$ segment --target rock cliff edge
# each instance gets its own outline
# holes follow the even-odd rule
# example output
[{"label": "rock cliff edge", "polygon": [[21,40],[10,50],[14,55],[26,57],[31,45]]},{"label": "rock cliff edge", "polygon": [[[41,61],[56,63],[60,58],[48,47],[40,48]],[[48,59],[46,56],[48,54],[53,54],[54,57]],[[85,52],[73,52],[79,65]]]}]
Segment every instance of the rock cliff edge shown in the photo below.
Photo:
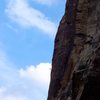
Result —
[{"label": "rock cliff edge", "polygon": [[52,61],[52,65],[51,78],[49,90],[48,95],[48,100],[100,100],[100,0],[67,0],[66,6],[65,13],[62,19],[58,28],[58,31],[55,38],[54,52]]}]

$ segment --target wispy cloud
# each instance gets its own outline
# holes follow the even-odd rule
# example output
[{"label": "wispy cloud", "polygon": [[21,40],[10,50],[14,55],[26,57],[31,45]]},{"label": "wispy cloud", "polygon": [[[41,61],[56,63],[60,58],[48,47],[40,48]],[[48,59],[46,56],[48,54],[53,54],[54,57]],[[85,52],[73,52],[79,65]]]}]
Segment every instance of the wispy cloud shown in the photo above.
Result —
[{"label": "wispy cloud", "polygon": [[[56,29],[56,24],[49,20],[48,17],[44,16],[46,15],[44,14],[40,11],[30,6],[28,2],[26,1],[28,0],[9,0],[9,2],[6,9],[5,10],[6,13],[9,18],[13,21],[24,27],[32,27],[36,28],[35,27],[42,30],[43,32],[44,30],[44,33],[52,36],[55,35]],[[42,2],[42,1],[42,0],[39,1]],[[43,1],[43,2],[45,1],[45,0]]]},{"label": "wispy cloud", "polygon": [[47,63],[41,63],[36,66],[33,65],[27,66],[23,68],[17,69],[14,64],[12,64],[11,60],[10,62],[5,51],[4,50],[0,50],[0,100],[46,100],[47,96],[48,87],[49,87],[50,72],[51,64]]},{"label": "wispy cloud", "polygon": [[8,23],[5,23],[6,26],[11,30],[16,33],[17,32],[19,31],[17,29],[13,27],[14,26]]},{"label": "wispy cloud", "polygon": [[8,58],[6,54],[2,48],[4,47],[2,47],[3,45],[4,44],[0,43],[0,68],[4,68],[2,69],[6,68],[12,64],[7,60]]},{"label": "wispy cloud", "polygon": [[49,6],[53,5],[56,1],[57,0],[32,0],[35,1],[41,4]]}]

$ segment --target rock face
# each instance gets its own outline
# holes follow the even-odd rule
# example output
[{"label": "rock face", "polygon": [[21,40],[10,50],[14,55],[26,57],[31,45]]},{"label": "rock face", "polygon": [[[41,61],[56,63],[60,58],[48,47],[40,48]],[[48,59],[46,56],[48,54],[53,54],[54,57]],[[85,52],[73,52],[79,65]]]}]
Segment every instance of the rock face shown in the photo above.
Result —
[{"label": "rock face", "polygon": [[60,23],[57,34],[55,40],[54,52],[53,56],[52,63],[51,80],[48,95],[48,100],[100,100],[100,0],[67,0],[66,6],[65,13]]}]

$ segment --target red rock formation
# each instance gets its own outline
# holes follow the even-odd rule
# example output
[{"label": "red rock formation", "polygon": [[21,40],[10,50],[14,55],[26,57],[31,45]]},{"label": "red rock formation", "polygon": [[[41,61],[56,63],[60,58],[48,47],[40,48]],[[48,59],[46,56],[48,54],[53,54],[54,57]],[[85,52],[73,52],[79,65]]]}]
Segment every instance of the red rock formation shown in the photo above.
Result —
[{"label": "red rock formation", "polygon": [[48,96],[48,100],[99,100],[100,98],[99,94],[100,92],[100,0],[67,0],[66,9],[65,8],[65,13],[60,23],[57,34],[55,40],[54,52],[52,62],[51,80],[50,84]]}]

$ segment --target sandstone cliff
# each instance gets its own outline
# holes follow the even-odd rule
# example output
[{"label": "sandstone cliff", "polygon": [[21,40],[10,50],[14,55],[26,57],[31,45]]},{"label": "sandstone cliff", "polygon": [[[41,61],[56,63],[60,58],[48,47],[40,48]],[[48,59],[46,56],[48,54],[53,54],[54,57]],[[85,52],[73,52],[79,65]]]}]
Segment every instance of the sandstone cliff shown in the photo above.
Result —
[{"label": "sandstone cliff", "polygon": [[65,13],[60,23],[57,34],[55,39],[54,52],[53,56],[52,63],[51,80],[48,95],[48,100],[100,100],[100,0],[67,0],[66,6]]}]

